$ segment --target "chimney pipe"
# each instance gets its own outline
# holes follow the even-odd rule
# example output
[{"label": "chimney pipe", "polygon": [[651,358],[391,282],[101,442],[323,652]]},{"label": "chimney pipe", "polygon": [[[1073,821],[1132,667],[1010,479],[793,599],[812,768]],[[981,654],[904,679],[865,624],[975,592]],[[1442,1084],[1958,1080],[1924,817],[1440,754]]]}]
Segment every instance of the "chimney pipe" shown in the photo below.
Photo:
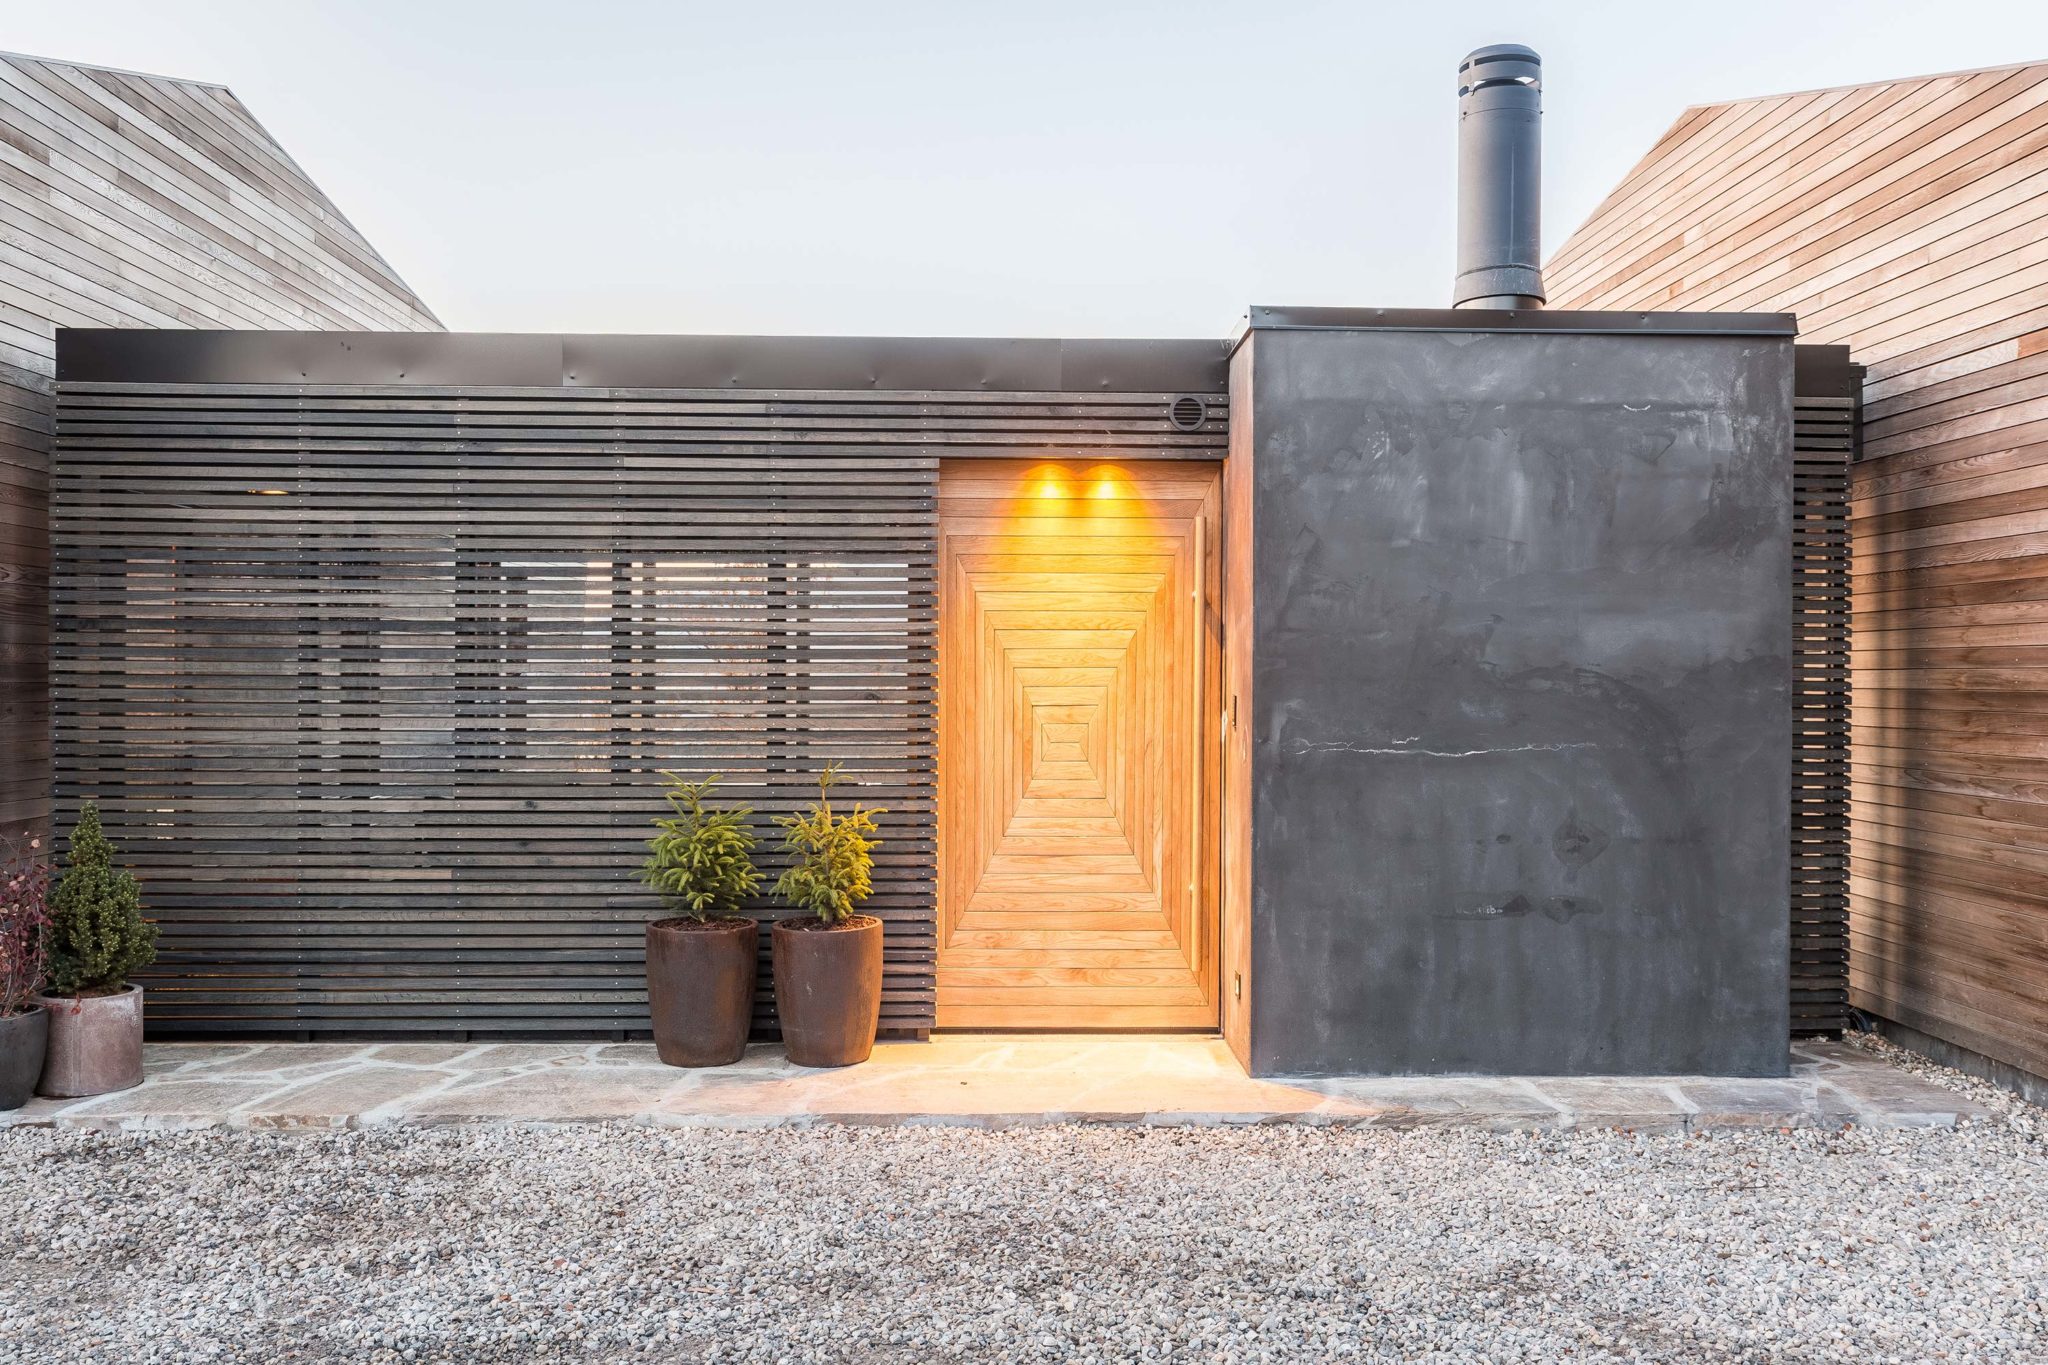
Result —
[{"label": "chimney pipe", "polygon": [[1482,47],[1469,54],[1459,66],[1458,270],[1454,290],[1455,308],[1522,309],[1543,307],[1545,296],[1540,269],[1541,59],[1533,50],[1515,43]]}]

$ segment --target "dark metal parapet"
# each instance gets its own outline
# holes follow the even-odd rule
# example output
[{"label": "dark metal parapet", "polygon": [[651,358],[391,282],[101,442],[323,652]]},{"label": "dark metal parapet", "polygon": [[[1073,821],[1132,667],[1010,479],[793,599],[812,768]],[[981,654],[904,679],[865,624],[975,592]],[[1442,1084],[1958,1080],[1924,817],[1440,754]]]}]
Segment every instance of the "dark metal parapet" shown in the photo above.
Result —
[{"label": "dark metal parapet", "polygon": [[302,384],[971,392],[1174,393],[1225,393],[1228,345],[1221,340],[647,336],[448,333],[250,332],[187,330],[62,329],[58,335],[57,376],[63,382]]},{"label": "dark metal parapet", "polygon": [[1243,334],[1254,330],[1358,330],[1434,332],[1508,332],[1528,334],[1701,335],[1795,336],[1798,330],[1796,316],[1789,313],[1694,312],[1467,309],[1419,309],[1252,305],[1236,344],[1242,344]]},{"label": "dark metal parapet", "polygon": [[1541,274],[1540,208],[1541,62],[1535,51],[1517,44],[1498,44],[1474,50],[1459,66],[1458,268],[1453,301],[1457,308],[1524,309],[1541,307],[1546,300]]}]

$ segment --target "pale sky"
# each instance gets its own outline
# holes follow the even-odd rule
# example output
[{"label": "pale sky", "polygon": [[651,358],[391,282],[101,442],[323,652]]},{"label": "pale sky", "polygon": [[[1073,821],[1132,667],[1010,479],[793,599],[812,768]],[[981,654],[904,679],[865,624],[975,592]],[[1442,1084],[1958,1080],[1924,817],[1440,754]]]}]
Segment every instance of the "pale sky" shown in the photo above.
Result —
[{"label": "pale sky", "polygon": [[217,0],[21,3],[0,10],[0,49],[219,82],[231,87],[450,327],[463,330],[921,335],[1226,336],[1248,304],[1446,306],[1451,279],[1456,61],[1480,43],[1522,41],[1542,52],[1546,67],[1546,241],[1554,248],[1689,103],[2048,58],[2048,4],[2040,0],[1721,0],[1687,3],[1438,0],[1434,3],[1085,2],[717,3]]}]

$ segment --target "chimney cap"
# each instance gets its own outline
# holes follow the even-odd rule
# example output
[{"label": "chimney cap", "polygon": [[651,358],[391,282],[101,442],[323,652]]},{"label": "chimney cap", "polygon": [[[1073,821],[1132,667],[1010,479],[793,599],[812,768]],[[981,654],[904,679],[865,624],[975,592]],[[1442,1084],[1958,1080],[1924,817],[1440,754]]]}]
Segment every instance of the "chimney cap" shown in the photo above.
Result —
[{"label": "chimney cap", "polygon": [[1459,93],[1463,95],[1483,86],[1513,83],[1541,87],[1541,57],[1532,49],[1522,44],[1502,43],[1484,46],[1473,50],[1460,63],[1458,69]]},{"label": "chimney cap", "polygon": [[1500,43],[1482,46],[1469,52],[1461,64],[1461,69],[1477,62],[1483,62],[1505,57],[1518,57],[1540,64],[1540,57],[1535,50],[1525,45],[1512,43]]}]

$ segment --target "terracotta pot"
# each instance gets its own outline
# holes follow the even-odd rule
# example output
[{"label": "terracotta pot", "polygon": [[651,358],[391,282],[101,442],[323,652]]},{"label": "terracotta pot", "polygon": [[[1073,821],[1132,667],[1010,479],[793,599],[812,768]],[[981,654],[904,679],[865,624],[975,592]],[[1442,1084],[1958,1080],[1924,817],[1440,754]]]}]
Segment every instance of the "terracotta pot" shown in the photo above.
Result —
[{"label": "terracotta pot", "polygon": [[776,922],[771,936],[774,988],[783,1041],[790,1060],[800,1066],[837,1067],[865,1061],[871,1053],[878,1025],[882,975],[882,921],[870,916],[855,916],[842,924],[828,927],[811,917]]},{"label": "terracotta pot", "polygon": [[681,917],[650,922],[646,935],[646,972],[654,1038],[661,1062],[672,1066],[691,1067],[727,1065],[740,1059],[748,1039],[757,974],[758,926],[752,919],[730,918],[701,923]]},{"label": "terracotta pot", "polygon": [[143,990],[131,984],[110,995],[66,997],[39,996],[35,999],[49,1012],[49,1031],[47,1053],[37,1093],[45,1096],[71,1098],[103,1094],[135,1087],[143,1080]]},{"label": "terracotta pot", "polygon": [[44,1064],[49,1024],[48,1011],[38,1005],[20,1014],[0,1017],[0,1111],[18,1109],[33,1095]]}]

